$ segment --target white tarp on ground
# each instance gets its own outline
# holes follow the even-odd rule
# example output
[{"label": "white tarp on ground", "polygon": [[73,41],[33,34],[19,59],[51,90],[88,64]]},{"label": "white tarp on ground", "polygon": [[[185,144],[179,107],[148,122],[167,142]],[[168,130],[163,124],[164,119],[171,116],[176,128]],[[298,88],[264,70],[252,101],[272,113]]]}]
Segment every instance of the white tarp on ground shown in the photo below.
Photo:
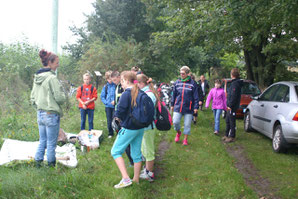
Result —
[{"label": "white tarp on ground", "polygon": [[[0,152],[0,165],[2,165],[10,162],[16,160],[29,160],[33,158],[34,158],[39,143],[38,141],[34,142],[22,141],[9,139],[5,139]],[[74,168],[77,166],[78,162],[76,156],[76,149],[74,145],[70,143],[66,144],[62,146],[63,147],[57,146],[56,151],[56,158],[58,162],[68,167]],[[44,160],[46,161],[46,156],[45,154]]]}]

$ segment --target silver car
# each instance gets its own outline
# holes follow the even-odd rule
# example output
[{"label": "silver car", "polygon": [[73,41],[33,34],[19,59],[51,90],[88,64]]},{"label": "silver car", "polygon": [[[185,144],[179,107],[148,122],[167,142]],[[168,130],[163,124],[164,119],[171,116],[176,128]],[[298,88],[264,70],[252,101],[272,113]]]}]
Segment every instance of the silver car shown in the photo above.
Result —
[{"label": "silver car", "polygon": [[294,144],[298,144],[298,82],[288,82],[284,81],[273,84],[269,87],[260,95],[256,97],[253,97],[253,101],[250,102],[245,113],[244,122],[244,127],[245,131],[249,131],[256,130],[260,132],[266,136],[272,139],[272,147],[275,152],[285,152],[288,146]]}]

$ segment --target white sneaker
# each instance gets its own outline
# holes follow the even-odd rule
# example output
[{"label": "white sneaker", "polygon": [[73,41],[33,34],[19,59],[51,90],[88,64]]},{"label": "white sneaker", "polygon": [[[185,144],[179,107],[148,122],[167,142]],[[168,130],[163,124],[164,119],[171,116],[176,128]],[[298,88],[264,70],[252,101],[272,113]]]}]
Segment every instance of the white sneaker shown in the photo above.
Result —
[{"label": "white sneaker", "polygon": [[147,173],[146,169],[145,172],[140,174],[140,178],[143,179],[150,181],[148,182],[153,182],[154,180],[154,173],[149,171]]},{"label": "white sneaker", "polygon": [[141,175],[145,173],[146,173],[146,167],[145,167],[141,170],[140,175]]},{"label": "white sneaker", "polygon": [[110,135],[107,137],[110,139],[113,137]]},{"label": "white sneaker", "polygon": [[132,184],[132,180],[130,179],[122,179],[118,184],[114,185],[114,188],[118,189],[119,188],[123,188],[131,185]]}]

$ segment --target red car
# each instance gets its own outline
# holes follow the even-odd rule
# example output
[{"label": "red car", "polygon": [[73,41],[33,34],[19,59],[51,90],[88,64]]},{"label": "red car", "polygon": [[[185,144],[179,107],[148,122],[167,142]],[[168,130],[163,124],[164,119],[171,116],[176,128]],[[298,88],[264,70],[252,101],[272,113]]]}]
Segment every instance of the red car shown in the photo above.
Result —
[{"label": "red car", "polygon": [[[256,96],[261,94],[261,92],[258,86],[254,81],[250,80],[246,80],[242,79],[243,81],[243,85],[241,91],[241,95],[240,106],[238,110],[236,112],[236,117],[238,118],[242,118],[244,117],[244,113],[248,105],[252,100],[251,96]],[[231,83],[232,79],[224,79],[223,88],[224,86],[225,93],[229,87]]]}]

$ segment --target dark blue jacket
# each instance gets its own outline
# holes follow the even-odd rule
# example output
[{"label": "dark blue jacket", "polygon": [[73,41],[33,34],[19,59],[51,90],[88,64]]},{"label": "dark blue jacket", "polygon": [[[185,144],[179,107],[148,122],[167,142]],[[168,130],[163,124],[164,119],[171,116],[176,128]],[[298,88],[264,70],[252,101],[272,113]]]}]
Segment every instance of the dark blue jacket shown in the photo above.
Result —
[{"label": "dark blue jacket", "polygon": [[227,90],[227,107],[231,108],[234,113],[237,109],[238,109],[240,105],[241,95],[241,90],[243,83],[243,81],[239,79],[232,79],[232,81],[229,88]]},{"label": "dark blue jacket", "polygon": [[171,102],[171,106],[174,107],[174,112],[178,112],[184,114],[193,114],[193,109],[198,109],[199,105],[198,103],[199,101],[198,86],[196,82],[191,79],[185,82],[182,82],[179,78],[174,84],[173,93]]},{"label": "dark blue jacket", "polygon": [[117,105],[117,108],[115,112],[115,117],[121,119],[121,127],[125,127],[124,128],[133,130],[137,129],[132,124],[130,115],[131,111],[131,90],[132,89],[128,88],[122,94]]}]

